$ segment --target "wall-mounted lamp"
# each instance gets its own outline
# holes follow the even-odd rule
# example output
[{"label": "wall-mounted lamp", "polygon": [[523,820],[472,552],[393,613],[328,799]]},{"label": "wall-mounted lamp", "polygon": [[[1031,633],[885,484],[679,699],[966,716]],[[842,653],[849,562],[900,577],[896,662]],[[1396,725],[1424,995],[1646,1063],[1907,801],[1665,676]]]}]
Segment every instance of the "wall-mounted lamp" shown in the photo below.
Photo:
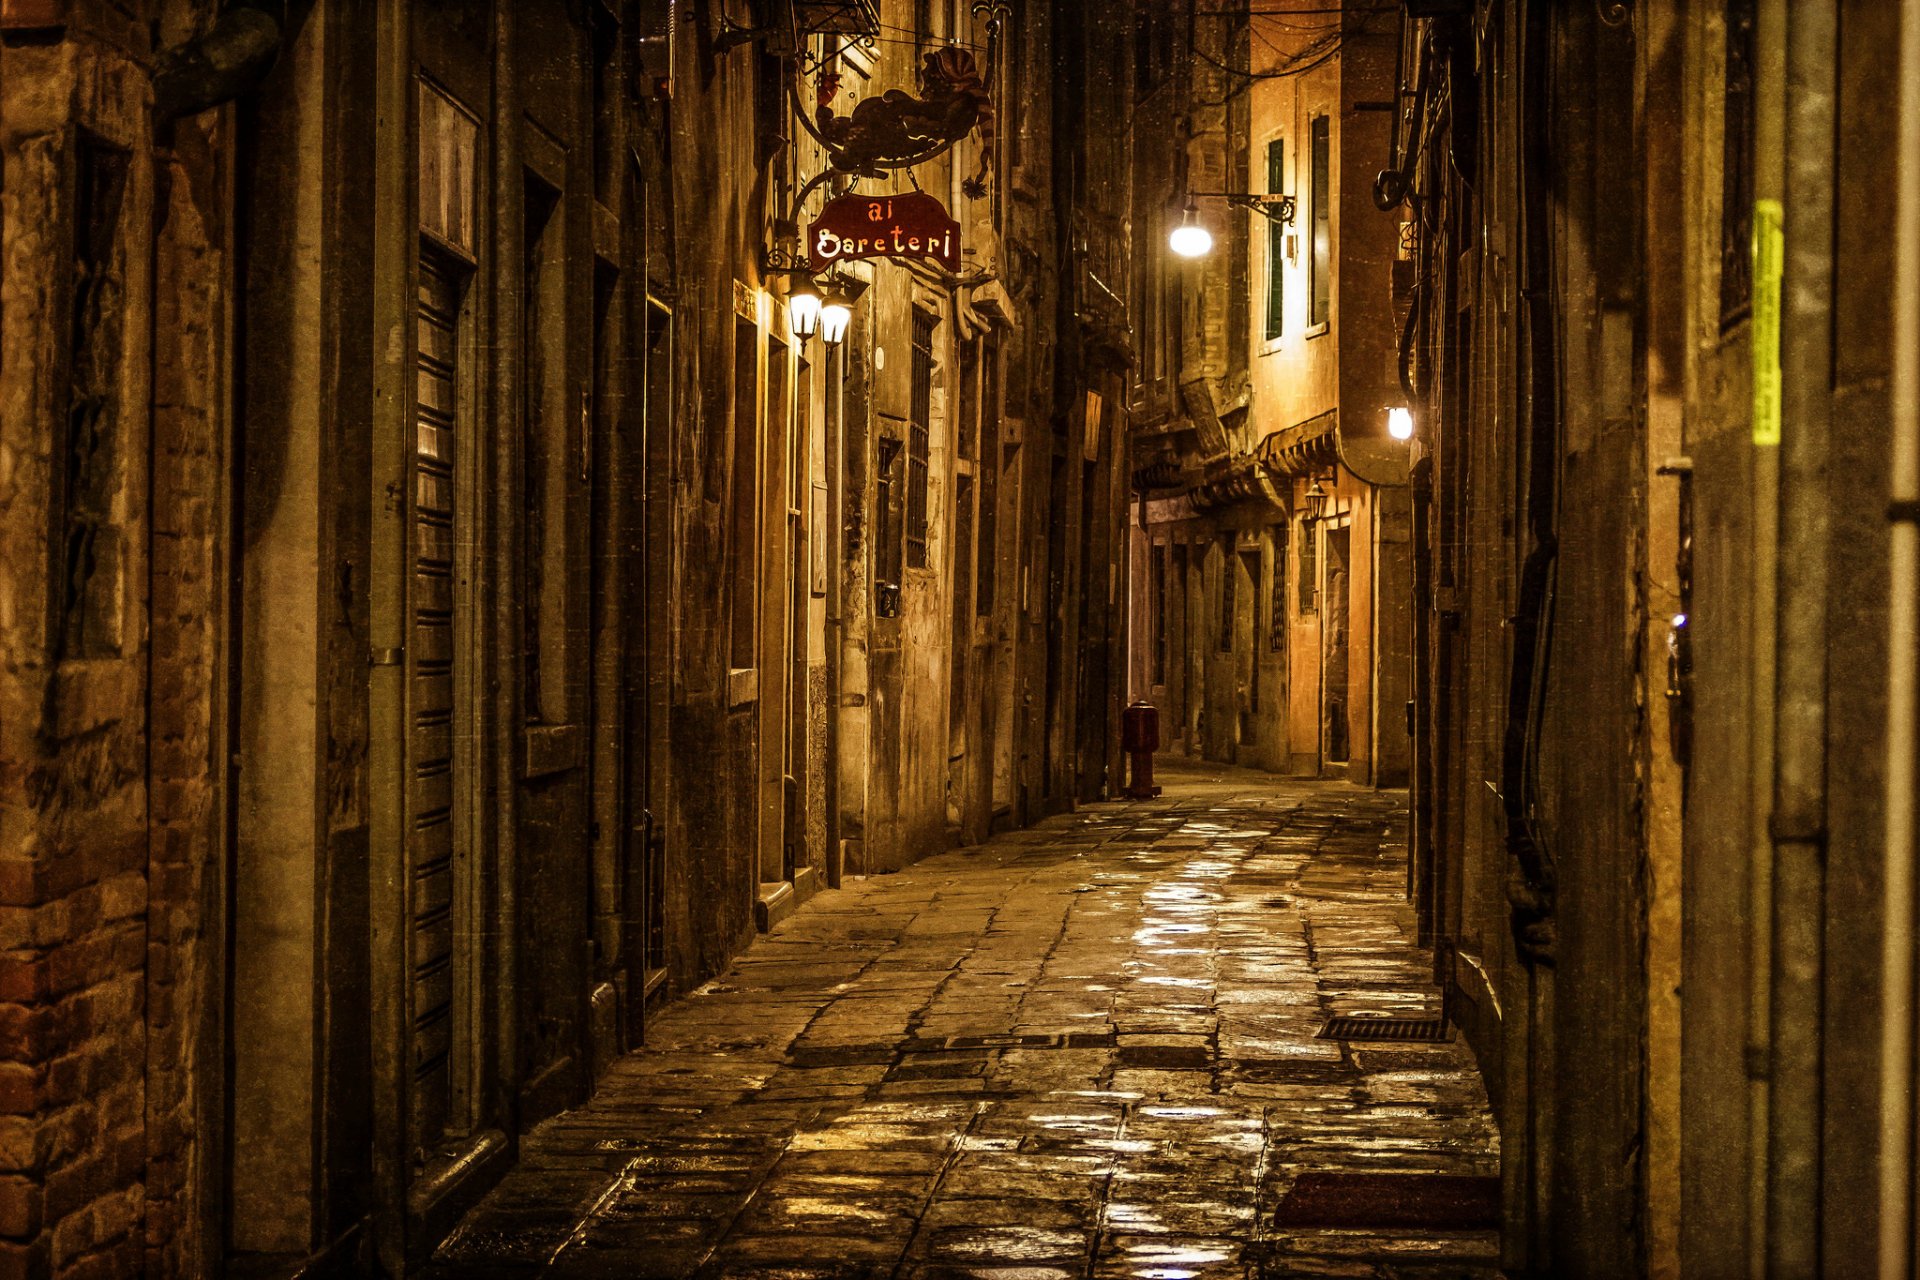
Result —
[{"label": "wall-mounted lamp", "polygon": [[1394,440],[1405,441],[1411,440],[1414,434],[1414,422],[1409,409],[1403,406],[1396,406],[1389,409],[1387,425],[1389,434]]},{"label": "wall-mounted lamp", "polygon": [[1170,250],[1177,255],[1190,259],[1203,256],[1210,252],[1213,243],[1211,233],[1199,223],[1197,208],[1191,197],[1184,210],[1181,224],[1171,231],[1168,242]]},{"label": "wall-mounted lamp", "polygon": [[[801,277],[791,286],[787,299],[788,315],[791,333],[803,346],[813,337],[820,327],[825,299],[820,291],[812,282]],[[830,335],[827,340],[833,342],[838,340]]]},{"label": "wall-mounted lamp", "polygon": [[1316,522],[1322,517],[1328,494],[1321,484],[1320,477],[1316,474],[1311,479],[1310,485],[1304,496],[1306,509],[1304,517],[1308,523]]},{"label": "wall-mounted lamp", "polygon": [[1201,199],[1223,199],[1232,206],[1256,212],[1277,223],[1292,225],[1297,204],[1294,196],[1275,193],[1212,192],[1189,192],[1180,225],[1169,234],[1169,248],[1181,257],[1194,258],[1206,255],[1212,249],[1212,235],[1199,223],[1197,201]]},{"label": "wall-mounted lamp", "polygon": [[821,336],[828,345],[837,346],[845,339],[852,317],[852,301],[846,294],[836,288],[820,305],[818,315]]}]

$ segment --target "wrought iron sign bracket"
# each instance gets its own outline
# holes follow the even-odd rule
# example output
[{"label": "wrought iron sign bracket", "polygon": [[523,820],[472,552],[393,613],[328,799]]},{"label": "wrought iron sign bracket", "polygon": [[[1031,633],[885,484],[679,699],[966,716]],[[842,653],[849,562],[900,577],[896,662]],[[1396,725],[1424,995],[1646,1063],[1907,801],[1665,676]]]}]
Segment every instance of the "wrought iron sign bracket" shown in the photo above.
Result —
[{"label": "wrought iron sign bracket", "polygon": [[1258,213],[1277,223],[1290,226],[1294,224],[1296,212],[1296,200],[1294,196],[1275,193],[1209,192],[1188,192],[1190,199],[1211,198],[1224,199],[1231,205]]}]

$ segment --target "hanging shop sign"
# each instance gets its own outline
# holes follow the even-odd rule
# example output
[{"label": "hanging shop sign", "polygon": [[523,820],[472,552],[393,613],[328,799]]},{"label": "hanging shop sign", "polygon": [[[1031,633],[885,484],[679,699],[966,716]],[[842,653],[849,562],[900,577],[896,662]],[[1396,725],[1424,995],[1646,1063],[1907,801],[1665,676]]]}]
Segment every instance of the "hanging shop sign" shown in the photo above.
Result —
[{"label": "hanging shop sign", "polygon": [[960,226],[937,199],[920,191],[895,195],[872,196],[848,194],[830,200],[809,227],[808,244],[812,261],[818,270],[840,261],[876,258],[931,258],[953,271],[960,268]]}]

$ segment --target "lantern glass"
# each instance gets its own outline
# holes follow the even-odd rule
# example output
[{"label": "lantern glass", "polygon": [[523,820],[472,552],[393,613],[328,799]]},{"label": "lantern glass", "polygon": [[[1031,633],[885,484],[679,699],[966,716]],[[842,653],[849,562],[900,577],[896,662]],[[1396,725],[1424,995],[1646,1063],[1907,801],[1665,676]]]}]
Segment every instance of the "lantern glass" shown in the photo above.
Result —
[{"label": "lantern glass", "polygon": [[821,335],[828,345],[838,345],[845,337],[852,318],[852,307],[843,295],[836,293],[826,299],[819,311],[819,323]]},{"label": "lantern glass", "polygon": [[1209,231],[1199,223],[1196,210],[1191,204],[1185,209],[1181,225],[1173,229],[1169,236],[1169,248],[1177,255],[1187,258],[1196,258],[1207,255],[1211,250],[1213,239]]},{"label": "lantern glass", "polygon": [[790,291],[787,300],[788,313],[791,332],[797,340],[804,342],[814,336],[819,326],[824,299],[819,290],[810,283],[802,282]]}]

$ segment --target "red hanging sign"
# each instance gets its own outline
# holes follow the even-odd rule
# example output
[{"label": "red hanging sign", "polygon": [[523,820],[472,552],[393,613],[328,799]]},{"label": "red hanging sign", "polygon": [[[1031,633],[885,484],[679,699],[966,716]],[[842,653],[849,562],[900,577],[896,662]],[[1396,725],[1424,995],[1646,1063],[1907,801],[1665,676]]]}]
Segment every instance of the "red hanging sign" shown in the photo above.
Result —
[{"label": "red hanging sign", "polygon": [[830,200],[809,227],[808,248],[815,267],[823,268],[835,262],[877,257],[896,258],[928,257],[957,272],[960,264],[960,226],[937,199],[922,192],[883,196],[843,195]]}]

